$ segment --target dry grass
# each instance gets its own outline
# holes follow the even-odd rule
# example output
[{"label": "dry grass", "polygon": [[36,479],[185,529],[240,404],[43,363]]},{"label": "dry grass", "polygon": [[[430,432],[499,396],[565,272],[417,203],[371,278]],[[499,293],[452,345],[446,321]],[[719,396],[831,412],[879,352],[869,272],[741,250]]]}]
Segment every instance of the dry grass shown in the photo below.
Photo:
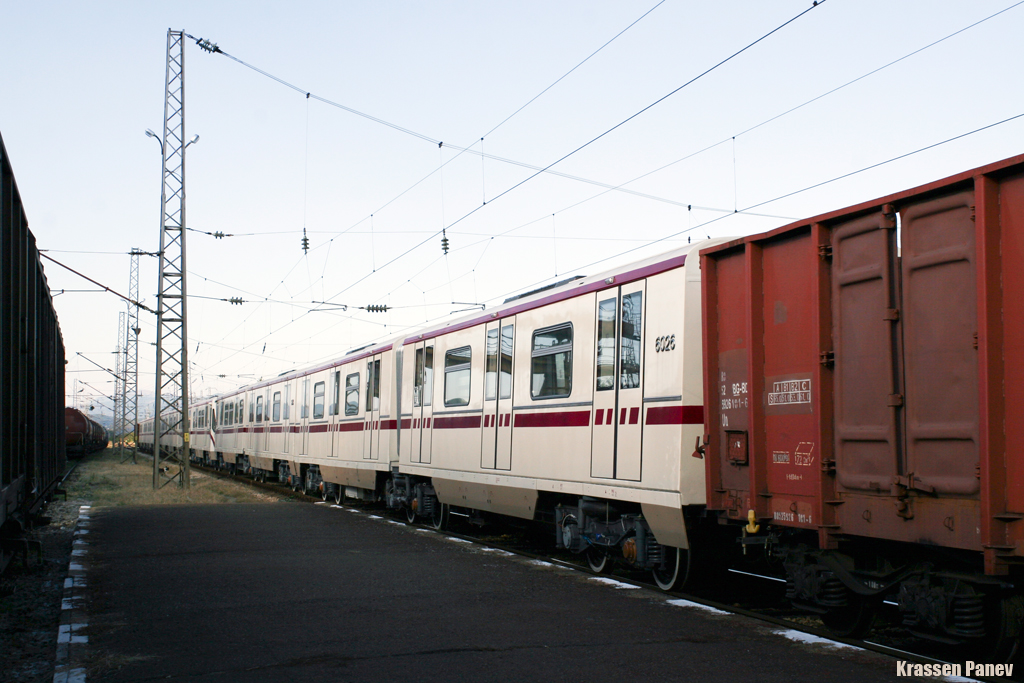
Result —
[{"label": "dry grass", "polygon": [[101,452],[86,456],[65,484],[70,499],[88,501],[95,507],[110,507],[130,505],[167,505],[225,503],[268,503],[280,501],[282,497],[254,488],[241,479],[233,480],[212,476],[202,472],[192,471],[190,490],[183,490],[173,482],[153,491],[153,475],[152,460],[140,454],[136,465],[130,459],[123,463],[115,450],[109,448]]}]

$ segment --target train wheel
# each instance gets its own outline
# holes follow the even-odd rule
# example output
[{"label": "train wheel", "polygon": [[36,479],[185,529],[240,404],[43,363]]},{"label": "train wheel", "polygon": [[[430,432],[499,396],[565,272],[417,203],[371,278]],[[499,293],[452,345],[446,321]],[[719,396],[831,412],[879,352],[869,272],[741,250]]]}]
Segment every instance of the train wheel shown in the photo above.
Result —
[{"label": "train wheel", "polygon": [[610,558],[604,551],[591,547],[586,552],[586,558],[588,566],[593,573],[600,574],[604,574],[608,572],[611,564]]},{"label": "train wheel", "polygon": [[344,485],[336,484],[334,490],[334,498],[335,504],[340,505],[343,503],[345,496],[345,492]]},{"label": "train wheel", "polygon": [[331,496],[330,489],[331,485],[325,482],[321,482],[321,495],[322,501],[327,502]]},{"label": "train wheel", "polygon": [[660,589],[664,591],[672,591],[685,585],[689,577],[691,553],[686,550],[664,546],[666,553],[666,559],[664,568],[656,568],[652,570],[653,578]]},{"label": "train wheel", "polygon": [[830,609],[820,617],[828,630],[837,636],[852,638],[861,638],[869,632],[875,619],[879,606],[877,600],[850,594],[848,607]]},{"label": "train wheel", "polygon": [[434,510],[431,516],[431,527],[438,531],[443,531],[448,527],[450,506],[437,501],[434,506]]},{"label": "train wheel", "polygon": [[1021,619],[1024,614],[1024,599],[1018,594],[993,601],[986,615],[986,638],[970,653],[976,656],[977,661],[999,663],[1011,661],[1018,652]]},{"label": "train wheel", "polygon": [[409,524],[414,524],[416,521],[416,513],[410,505],[405,508],[406,519]]}]

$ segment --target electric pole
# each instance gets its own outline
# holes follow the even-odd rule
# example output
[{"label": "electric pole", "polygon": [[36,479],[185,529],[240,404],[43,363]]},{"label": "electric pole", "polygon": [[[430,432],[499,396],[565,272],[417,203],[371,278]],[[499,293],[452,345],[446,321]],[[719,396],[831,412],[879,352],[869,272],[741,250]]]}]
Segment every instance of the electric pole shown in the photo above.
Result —
[{"label": "electric pole", "polygon": [[156,490],[169,482],[177,481],[179,486],[186,489],[190,488],[188,397],[187,323],[185,194],[185,151],[190,142],[185,142],[184,32],[169,30],[167,36],[167,54],[165,88],[165,106],[161,147],[162,155],[162,170],[156,368],[154,420],[155,428],[153,471],[153,485]]}]

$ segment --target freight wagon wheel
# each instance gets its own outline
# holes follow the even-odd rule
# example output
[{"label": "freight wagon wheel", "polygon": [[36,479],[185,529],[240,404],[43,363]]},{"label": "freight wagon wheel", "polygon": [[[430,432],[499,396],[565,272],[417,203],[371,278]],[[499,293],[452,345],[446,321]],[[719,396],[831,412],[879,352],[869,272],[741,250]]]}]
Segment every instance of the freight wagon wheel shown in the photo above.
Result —
[{"label": "freight wagon wheel", "polygon": [[438,531],[443,531],[448,527],[449,517],[449,505],[437,501],[435,505],[431,518],[431,524],[432,528]]},{"label": "freight wagon wheel", "polygon": [[604,574],[608,572],[611,564],[610,557],[604,552],[593,547],[589,547],[586,552],[586,558],[588,566],[593,573],[600,574]]},{"label": "freight wagon wheel", "polygon": [[829,631],[838,636],[852,638],[860,638],[866,635],[870,630],[878,610],[878,600],[856,595],[851,593],[849,597],[849,604],[842,608],[833,608],[821,615],[822,621]]},{"label": "freight wagon wheel", "polygon": [[652,573],[656,583],[661,590],[668,591],[683,587],[688,579],[691,567],[691,553],[686,550],[664,546],[666,557],[664,568],[654,568]]},{"label": "freight wagon wheel", "polygon": [[985,635],[971,651],[976,661],[998,663],[1010,662],[1017,655],[1019,646],[1019,631],[1021,619],[1024,614],[1024,598],[1018,595],[995,599],[986,606]]}]

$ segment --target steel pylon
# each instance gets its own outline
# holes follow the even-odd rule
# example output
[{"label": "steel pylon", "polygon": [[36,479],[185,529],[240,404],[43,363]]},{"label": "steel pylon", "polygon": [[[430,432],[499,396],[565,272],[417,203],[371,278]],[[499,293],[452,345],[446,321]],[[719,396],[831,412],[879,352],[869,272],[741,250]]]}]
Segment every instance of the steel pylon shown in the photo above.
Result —
[{"label": "steel pylon", "polygon": [[[138,338],[141,331],[139,324],[139,306],[135,303],[128,303],[128,327],[125,334],[125,347],[123,411],[123,419],[126,430],[134,430],[139,421],[138,410]],[[145,253],[135,247],[131,251],[131,261],[128,298],[133,302],[139,302],[139,257]],[[130,456],[133,462],[137,462],[138,443],[137,434],[132,437],[133,443]],[[122,451],[122,463],[129,458]]]},{"label": "steel pylon", "polygon": [[164,120],[162,142],[162,174],[156,367],[154,419],[155,428],[153,472],[154,490],[175,480],[183,488],[190,488],[188,397],[187,322],[185,194],[185,139],[184,32],[169,30],[167,36],[167,55]]}]

